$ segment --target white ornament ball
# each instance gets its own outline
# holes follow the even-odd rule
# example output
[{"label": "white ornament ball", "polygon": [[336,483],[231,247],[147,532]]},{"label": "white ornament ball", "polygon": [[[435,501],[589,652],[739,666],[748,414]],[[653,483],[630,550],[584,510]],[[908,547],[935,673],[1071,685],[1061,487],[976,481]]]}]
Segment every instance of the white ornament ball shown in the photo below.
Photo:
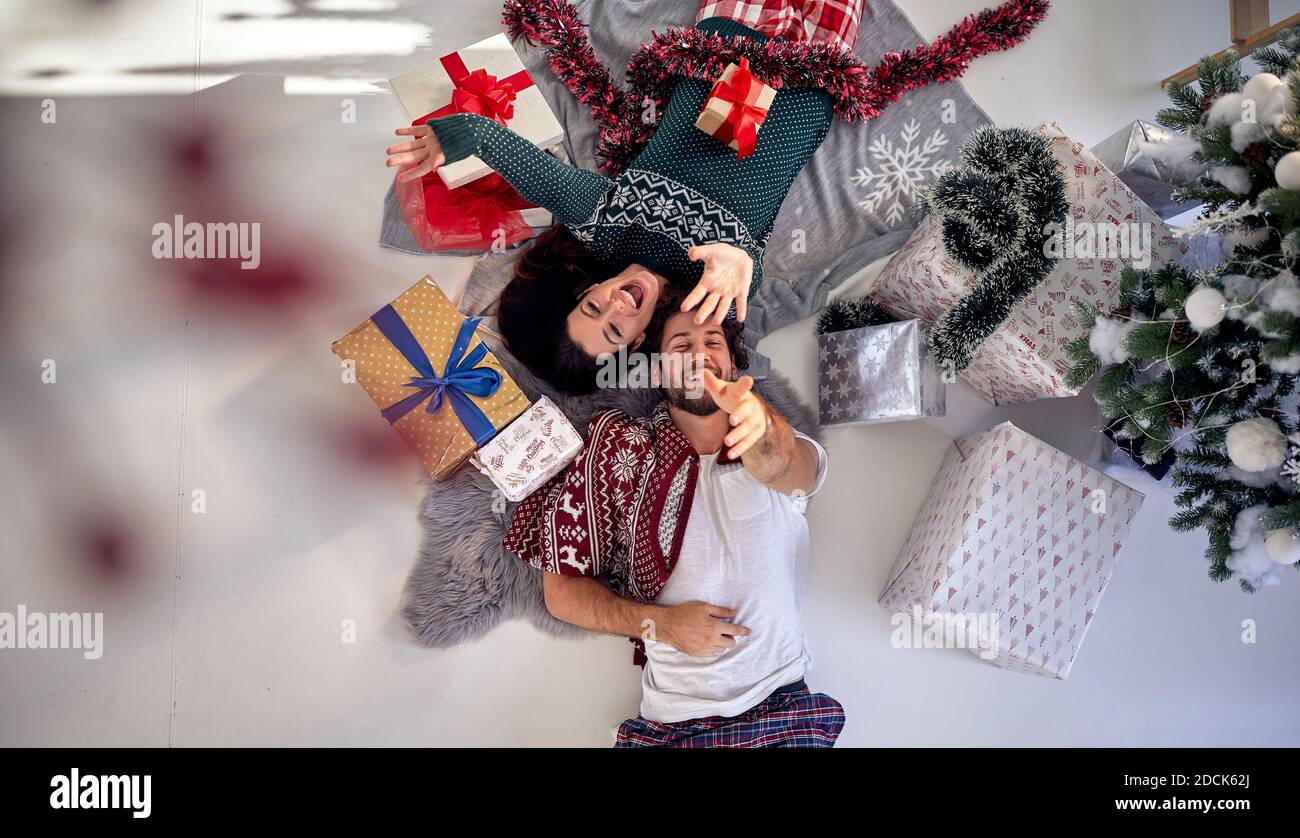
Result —
[{"label": "white ornament ball", "polygon": [[1300,151],[1292,151],[1282,157],[1278,162],[1275,168],[1274,175],[1279,186],[1289,190],[1300,190]]},{"label": "white ornament ball", "polygon": [[1261,104],[1267,95],[1283,82],[1280,78],[1273,74],[1265,72],[1261,72],[1250,78],[1241,90],[1242,96],[1247,99],[1252,99]]},{"label": "white ornament ball", "polygon": [[1287,457],[1287,440],[1274,420],[1261,417],[1256,417],[1235,423],[1227,432],[1226,445],[1229,457],[1233,464],[1246,471],[1267,471],[1281,466]]},{"label": "white ornament ball", "polygon": [[1295,532],[1288,529],[1271,530],[1267,535],[1265,543],[1265,548],[1268,558],[1276,564],[1287,566],[1300,562],[1300,539]]},{"label": "white ornament ball", "polygon": [[1184,311],[1192,327],[1198,331],[1204,331],[1217,325],[1225,318],[1227,302],[1223,294],[1215,288],[1208,286],[1200,286],[1191,292],[1184,303]]},{"label": "white ornament ball", "polygon": [[1288,107],[1294,108],[1294,96],[1289,84],[1283,82],[1271,90],[1266,96],[1259,108],[1259,123],[1264,124],[1278,126],[1281,120],[1290,114]]}]

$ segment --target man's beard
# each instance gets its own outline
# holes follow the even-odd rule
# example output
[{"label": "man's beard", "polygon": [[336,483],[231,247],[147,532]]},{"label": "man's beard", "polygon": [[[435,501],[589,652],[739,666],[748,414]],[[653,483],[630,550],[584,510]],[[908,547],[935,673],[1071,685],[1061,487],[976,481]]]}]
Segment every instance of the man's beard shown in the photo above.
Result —
[{"label": "man's beard", "polygon": [[690,390],[683,388],[666,388],[665,397],[669,405],[698,416],[709,416],[720,409],[710,394],[701,388],[697,390]]},{"label": "man's beard", "polygon": [[[664,388],[666,399],[669,405],[698,416],[709,416],[721,409],[706,389],[701,378],[696,377],[692,379],[680,381],[683,386],[669,386]],[[708,368],[718,379],[727,380],[720,368],[710,362],[704,364],[702,368]],[[686,374],[683,370],[676,370],[679,376]]]}]

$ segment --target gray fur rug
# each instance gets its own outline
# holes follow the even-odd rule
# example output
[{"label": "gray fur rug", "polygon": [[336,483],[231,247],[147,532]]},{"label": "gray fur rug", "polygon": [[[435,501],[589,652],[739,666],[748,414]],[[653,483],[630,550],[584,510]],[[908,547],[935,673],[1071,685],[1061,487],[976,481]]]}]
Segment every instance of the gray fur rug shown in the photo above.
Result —
[{"label": "gray fur rug", "polygon": [[[503,620],[525,618],[545,632],[558,636],[575,636],[586,631],[553,618],[544,605],[541,589],[541,573],[505,550],[501,544],[515,504],[499,504],[494,511],[493,484],[468,463],[447,481],[430,484],[418,515],[424,534],[419,554],[406,582],[401,603],[401,616],[422,645],[441,649],[483,636]],[[532,399],[545,393],[560,407],[584,436],[592,414],[607,407],[617,407],[631,415],[648,416],[661,397],[654,390],[609,390],[582,396],[562,395],[524,369],[495,339],[487,341],[513,378]],[[756,383],[756,391],[802,432],[817,438],[818,428],[813,414],[784,379],[774,374]]]}]

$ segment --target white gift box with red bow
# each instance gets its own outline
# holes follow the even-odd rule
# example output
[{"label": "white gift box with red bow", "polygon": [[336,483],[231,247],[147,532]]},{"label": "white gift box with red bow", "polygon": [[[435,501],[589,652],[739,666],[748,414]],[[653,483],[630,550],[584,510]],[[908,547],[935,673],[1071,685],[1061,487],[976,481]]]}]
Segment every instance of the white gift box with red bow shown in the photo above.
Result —
[{"label": "white gift box with red bow", "polygon": [[[502,33],[443,56],[439,60],[412,69],[390,79],[390,86],[410,118],[419,124],[435,115],[460,111],[477,112],[501,122],[513,131],[541,148],[548,148],[564,140],[564,130],[525,68],[506,35]],[[491,173],[492,169],[476,156],[440,166],[439,173],[448,188],[455,188]]]}]

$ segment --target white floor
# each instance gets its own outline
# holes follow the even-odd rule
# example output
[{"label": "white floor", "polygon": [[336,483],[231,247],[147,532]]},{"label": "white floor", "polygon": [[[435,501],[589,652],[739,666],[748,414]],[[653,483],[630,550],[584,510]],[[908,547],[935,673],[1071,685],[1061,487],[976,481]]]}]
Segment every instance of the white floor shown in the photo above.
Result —
[{"label": "white floor", "polygon": [[[419,498],[415,461],[391,451],[368,400],[341,381],[328,343],[427,271],[454,294],[468,272],[469,260],[398,255],[375,246],[379,203],[389,180],[381,152],[401,113],[374,81],[499,29],[499,6],[490,0],[440,2],[215,0],[82,3],[29,0],[0,10],[0,99],[5,134],[0,291],[0,611],[104,611],[104,657],[87,662],[78,651],[0,650],[0,745],[609,745],[612,727],[636,710],[639,688],[625,640],[603,637],[560,643],[519,622],[502,625],[483,641],[439,653],[414,647],[393,617],[398,593],[419,537],[413,513]],[[963,385],[949,390],[949,417],[942,421],[827,430],[832,475],[810,512],[815,558],[804,624],[818,662],[809,683],[841,700],[849,714],[842,745],[1300,745],[1299,578],[1251,597],[1206,579],[1200,538],[1169,533],[1170,498],[1150,494],[1069,680],[1060,682],[1003,672],[961,651],[893,650],[888,615],[875,601],[950,438],[1007,419],[1080,457],[1093,453],[1096,415],[1087,397],[993,409]],[[1058,0],[1046,24],[1021,48],[977,61],[964,84],[1000,125],[1054,120],[1088,144],[1164,105],[1157,79],[1228,43],[1223,0]],[[186,263],[151,259],[152,225],[174,217],[263,221],[263,248],[287,288],[282,299],[187,293]],[[815,395],[815,341],[808,321],[771,336],[762,347],[809,398]],[[898,0],[925,37],[932,37],[983,4],[977,0]],[[187,156],[183,142],[196,126],[209,143]],[[1273,2],[1274,20],[1297,11],[1300,1]],[[1257,643],[1242,643],[1243,620],[1257,625]],[[46,359],[56,362],[57,383],[41,382]],[[850,284],[868,287],[872,270]]]}]

